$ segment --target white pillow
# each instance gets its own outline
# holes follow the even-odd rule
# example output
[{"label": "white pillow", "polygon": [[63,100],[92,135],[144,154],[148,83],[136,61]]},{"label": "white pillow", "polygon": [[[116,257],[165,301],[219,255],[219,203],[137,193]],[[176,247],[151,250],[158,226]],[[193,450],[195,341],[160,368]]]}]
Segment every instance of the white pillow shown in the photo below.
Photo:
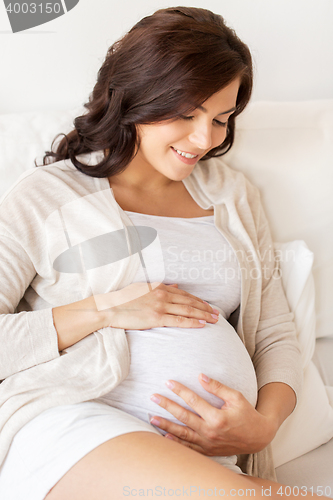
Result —
[{"label": "white pillow", "polygon": [[333,335],[333,209],[333,99],[324,100],[285,102],[264,101],[251,103],[237,119],[237,126],[234,146],[222,159],[235,170],[242,171],[260,190],[265,210],[269,220],[274,241],[304,240],[315,255],[313,270],[316,292],[316,337],[324,337]]},{"label": "white pillow", "polygon": [[[304,372],[304,381],[303,390],[295,410],[283,423],[279,429],[272,443],[272,449],[275,468],[278,467],[317,448],[328,441],[333,437],[333,409],[330,404],[328,394],[316,367],[311,360]],[[332,398],[333,394],[329,394]]]},{"label": "white pillow", "polygon": [[42,163],[42,158],[46,150],[50,150],[52,141],[60,133],[67,133],[73,129],[73,122],[74,118],[83,112],[81,107],[73,110],[46,113],[34,112],[0,115],[0,149],[1,153],[0,158],[0,198],[15,183],[22,173],[29,169],[34,167],[34,159],[38,158],[38,164]]},{"label": "white pillow", "polygon": [[283,286],[291,310],[294,314],[294,318],[298,340],[300,344],[302,355],[302,365],[304,370],[307,367],[313,356],[315,348],[316,332],[315,293],[314,282],[312,274],[312,268],[314,259],[314,255],[302,240],[285,243],[274,243],[275,255],[280,264],[280,268]]},{"label": "white pillow", "polygon": [[299,398],[297,406],[293,413],[284,421],[272,442],[272,448],[275,467],[282,465],[316,448],[325,443],[333,437],[333,410],[329,400],[327,391],[317,369],[311,359],[313,355],[315,346],[315,309],[314,304],[315,300],[314,285],[311,271],[313,262],[313,254],[307,247],[304,241],[295,241],[288,243],[274,243],[276,257],[280,262],[280,267],[283,285],[290,308],[294,312],[297,335],[301,350],[304,380],[302,393]]}]

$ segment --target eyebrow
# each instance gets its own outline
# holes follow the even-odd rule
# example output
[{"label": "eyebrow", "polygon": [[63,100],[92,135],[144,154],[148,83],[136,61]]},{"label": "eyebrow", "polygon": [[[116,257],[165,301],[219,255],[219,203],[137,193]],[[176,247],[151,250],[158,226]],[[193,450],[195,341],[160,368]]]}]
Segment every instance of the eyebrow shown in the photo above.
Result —
[{"label": "eyebrow", "polygon": [[[229,110],[218,114],[217,116],[227,114],[231,112],[234,112],[236,109],[236,107],[234,107]],[[202,106],[198,106],[198,109],[206,113],[207,113],[207,109]]]}]

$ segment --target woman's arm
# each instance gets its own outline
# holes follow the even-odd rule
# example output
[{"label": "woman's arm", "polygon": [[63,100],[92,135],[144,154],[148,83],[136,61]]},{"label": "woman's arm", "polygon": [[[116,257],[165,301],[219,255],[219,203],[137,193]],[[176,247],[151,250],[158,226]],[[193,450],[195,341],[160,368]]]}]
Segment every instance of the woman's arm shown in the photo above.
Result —
[{"label": "woman's arm", "polygon": [[[211,315],[212,307],[197,297],[171,286],[160,284],[160,288],[149,295],[147,283],[134,283],[120,290],[88,298],[65,305],[33,311],[14,312],[20,301],[36,276],[36,271],[30,257],[19,242],[3,230],[0,234],[0,352],[0,381],[16,373],[59,357],[59,352],[76,343],[93,332],[108,326],[125,329],[147,329],[157,326],[176,326],[186,328],[196,328],[205,326],[199,320],[215,323]],[[173,301],[169,298],[172,291]]]},{"label": "woman's arm", "polygon": [[106,317],[103,311],[98,312],[93,297],[67,305],[58,307],[32,311],[15,312],[20,301],[37,274],[30,257],[21,245],[8,233],[3,230],[0,234],[0,324],[0,381],[13,374],[59,357],[59,352],[93,332],[105,326]]},{"label": "woman's arm", "polygon": [[36,271],[27,253],[17,241],[8,233],[0,229],[0,340],[0,380],[4,379],[15,373],[59,357],[57,335],[53,324],[51,308],[33,311],[23,311],[18,313],[14,312],[30,284],[36,275]]},{"label": "woman's arm", "polygon": [[58,333],[59,349],[63,349],[77,342],[87,335],[98,329],[110,326],[114,328],[145,330],[156,327],[171,326],[186,328],[196,328],[205,326],[201,321],[215,323],[219,320],[212,317],[213,308],[201,299],[183,290],[178,290],[177,285],[165,285],[156,281],[149,288],[147,283],[138,282],[129,285],[119,290],[97,295],[71,304],[54,308],[53,313],[55,327]]},{"label": "woman's arm", "polygon": [[272,423],[272,430],[275,430],[275,434],[284,421],[293,411],[296,405],[296,395],[289,385],[279,382],[274,382],[265,385],[258,391],[258,399],[256,409],[259,413],[268,417],[269,417]]},{"label": "woman's arm", "polygon": [[92,295],[91,297],[66,305],[56,307],[52,309],[54,327],[57,333],[59,352],[74,344],[93,332],[103,328],[106,326],[105,311],[98,311],[94,298]]}]

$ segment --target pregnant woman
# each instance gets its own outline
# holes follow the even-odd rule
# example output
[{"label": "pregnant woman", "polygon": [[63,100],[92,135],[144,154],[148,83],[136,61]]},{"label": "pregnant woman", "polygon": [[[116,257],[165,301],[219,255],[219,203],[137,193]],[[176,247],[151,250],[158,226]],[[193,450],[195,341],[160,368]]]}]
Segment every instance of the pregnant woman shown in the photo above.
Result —
[{"label": "pregnant woman", "polygon": [[243,497],[247,489],[262,498],[262,487],[271,487],[272,497],[278,492],[269,445],[281,424],[294,409],[301,389],[301,363],[295,330],[272,253],[272,242],[257,190],[240,174],[213,158],[226,152],[233,144],[236,117],[249,102],[252,86],[252,65],[249,50],[219,16],[203,9],[178,7],[161,10],[139,22],[109,50],[84,113],[74,121],[74,130],[55,144],[40,167],[28,170],[3,197],[0,208],[0,334],[1,338],[0,389],[0,497],[5,500],[108,500],[134,496],[177,496],[197,498],[206,495]]}]

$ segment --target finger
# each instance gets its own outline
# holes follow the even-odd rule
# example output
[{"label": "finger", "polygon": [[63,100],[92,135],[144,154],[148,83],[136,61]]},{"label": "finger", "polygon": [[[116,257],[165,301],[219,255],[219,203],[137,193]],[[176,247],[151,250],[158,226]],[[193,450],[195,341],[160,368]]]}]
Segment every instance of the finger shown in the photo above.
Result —
[{"label": "finger", "polygon": [[190,447],[190,445],[187,441],[183,441],[175,436],[171,434],[166,434],[164,437],[171,440],[180,443],[178,444],[182,444],[188,447]]},{"label": "finger", "polygon": [[204,453],[203,447],[199,444],[202,440],[200,436],[194,431],[188,427],[183,425],[177,424],[161,417],[154,416],[150,419],[150,423],[167,432],[166,437],[198,451],[201,453]]},{"label": "finger", "polygon": [[[202,426],[202,419],[206,422],[210,422],[212,419],[215,420],[219,417],[219,412],[220,410],[214,407],[201,397],[193,391],[187,387],[180,383],[170,380],[166,382],[167,387],[170,389],[176,394],[202,418],[198,421],[197,419],[191,419],[191,425],[185,421],[184,423],[189,426],[197,432]],[[193,427],[194,424],[200,427]],[[181,407],[180,407],[183,410],[188,411]],[[193,415],[192,412],[187,412]],[[175,415],[179,420],[179,418]],[[221,404],[222,407],[222,401]]]},{"label": "finger", "polygon": [[176,316],[180,316],[186,318],[193,318],[197,320],[203,320],[210,323],[215,324],[218,322],[218,317],[212,313],[207,311],[204,305],[200,305],[196,302],[194,302],[190,299],[186,301],[188,303],[184,304],[184,299],[180,299],[178,303],[165,303],[164,308],[165,314]]},{"label": "finger", "polygon": [[214,379],[210,378],[206,375],[201,373],[199,376],[199,381],[206,391],[220,398],[223,405],[226,403],[237,403],[242,400],[243,396],[240,392]]},{"label": "finger", "polygon": [[169,285],[169,287],[171,286],[173,290],[171,293],[174,295],[181,295],[184,297],[186,297],[200,303],[201,304],[208,306],[208,309],[206,307],[206,310],[212,310],[213,309],[207,302],[202,299],[187,292],[185,290],[179,289],[177,284],[171,284],[173,285]]},{"label": "finger", "polygon": [[216,322],[219,316],[219,311],[213,308],[206,302],[192,295],[182,291],[175,287],[171,286],[172,290],[172,294],[170,297],[170,301],[165,304],[170,307],[176,305],[179,307],[177,308],[172,308],[176,311],[172,314],[184,314],[184,309],[188,316],[190,316],[194,313],[200,314],[202,310],[205,313],[209,314],[209,320],[213,320],[211,314],[213,314],[218,317],[213,319]]},{"label": "finger", "polygon": [[[186,409],[182,406],[159,394],[154,394],[151,396],[151,400],[170,413],[180,422],[186,425],[186,427],[174,423],[160,417],[157,418],[164,425],[163,429],[171,432],[176,434],[183,439],[185,439],[189,432],[188,428],[193,431],[201,433],[200,432],[203,423],[202,419],[191,411]],[[182,427],[176,433],[176,426]],[[180,430],[182,430],[183,434],[179,435]],[[194,438],[193,434],[191,434],[191,438]]]},{"label": "finger", "polygon": [[197,443],[198,439],[198,434],[190,428],[184,425],[181,425],[159,416],[154,416],[150,419],[150,423],[158,427],[166,432],[171,434],[184,441],[190,442]]}]

